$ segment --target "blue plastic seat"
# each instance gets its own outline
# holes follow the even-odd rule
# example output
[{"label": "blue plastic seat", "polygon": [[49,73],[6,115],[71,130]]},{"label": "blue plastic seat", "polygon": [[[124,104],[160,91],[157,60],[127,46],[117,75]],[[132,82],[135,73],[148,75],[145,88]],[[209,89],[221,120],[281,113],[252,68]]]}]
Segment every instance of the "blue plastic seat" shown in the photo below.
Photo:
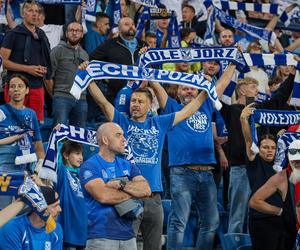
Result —
[{"label": "blue plastic seat", "polygon": [[252,250],[252,245],[242,245],[244,246],[240,246],[237,250]]},{"label": "blue plastic seat", "polygon": [[238,247],[245,246],[250,246],[252,245],[250,236],[249,234],[235,233],[227,233],[229,234],[225,234],[220,237],[221,239],[221,245],[223,250],[236,250],[240,248]]}]

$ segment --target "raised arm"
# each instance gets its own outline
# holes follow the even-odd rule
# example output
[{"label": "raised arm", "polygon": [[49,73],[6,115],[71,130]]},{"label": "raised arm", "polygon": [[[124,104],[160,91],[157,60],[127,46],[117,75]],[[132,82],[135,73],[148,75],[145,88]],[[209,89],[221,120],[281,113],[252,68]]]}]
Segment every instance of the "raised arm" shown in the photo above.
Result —
[{"label": "raised arm", "polygon": [[249,121],[249,116],[254,113],[253,112],[254,108],[253,108],[255,104],[253,103],[244,108],[240,116],[240,120],[242,128],[242,130],[246,146],[246,153],[249,160],[252,161],[254,160],[256,154],[253,152],[252,152],[251,148],[253,141],[252,139],[250,126]]},{"label": "raised arm", "polygon": [[291,51],[291,52],[298,48],[300,45],[300,38],[297,38],[295,41],[285,48],[287,51]]},{"label": "raised arm", "polygon": [[160,108],[165,109],[168,97],[168,95],[166,91],[161,85],[159,82],[152,81],[151,83],[150,81],[150,87],[153,89],[159,103]]},{"label": "raised arm", "polygon": [[278,190],[281,191],[283,197],[284,184],[287,184],[286,171],[282,171],[272,176],[262,187],[258,189],[252,197],[249,202],[249,206],[254,209],[260,212],[280,216],[282,212],[282,208],[272,205],[266,202],[266,199],[272,195]]},{"label": "raised arm", "polygon": [[230,63],[222,75],[218,80],[216,84],[216,90],[219,98],[220,97],[222,96],[224,91],[230,82],[232,78],[234,73],[235,73],[236,65]]},{"label": "raised arm", "polygon": [[193,100],[188,104],[181,110],[175,113],[175,117],[174,119],[173,126],[177,125],[180,122],[186,119],[195,113],[201,106],[206,99],[207,97],[207,92],[205,91],[201,91],[195,99]]},{"label": "raised arm", "polygon": [[89,85],[88,89],[90,93],[105,115],[108,121],[112,121],[114,116],[114,111],[115,109],[113,105],[108,101],[94,81]]},{"label": "raised arm", "polygon": [[11,11],[12,11],[11,8],[9,8],[6,13],[6,17],[8,24],[9,28],[12,29],[16,27],[18,25],[13,18]]},{"label": "raised arm", "polygon": [[25,203],[19,200],[17,200],[15,201],[7,206],[8,207],[3,208],[0,212],[0,228],[4,225],[10,220],[14,217],[25,207]]}]

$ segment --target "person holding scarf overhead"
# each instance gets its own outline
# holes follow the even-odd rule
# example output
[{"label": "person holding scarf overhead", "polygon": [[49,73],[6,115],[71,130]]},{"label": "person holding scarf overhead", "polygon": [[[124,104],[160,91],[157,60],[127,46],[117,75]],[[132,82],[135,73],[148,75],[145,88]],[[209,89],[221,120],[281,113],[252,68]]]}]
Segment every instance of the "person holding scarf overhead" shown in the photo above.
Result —
[{"label": "person holding scarf overhead", "polygon": [[[251,190],[251,196],[265,184],[270,178],[276,174],[275,170],[273,168],[274,161],[277,144],[274,136],[270,134],[265,134],[260,137],[259,148],[259,153],[254,153],[251,148],[253,142],[249,122],[249,117],[253,112],[253,104],[250,104],[243,109],[240,118],[241,124],[246,146],[246,152],[248,160],[246,165],[247,173]],[[253,249],[292,249],[295,235],[295,222],[289,223],[290,224],[284,222],[291,222],[286,220],[278,214],[271,214],[267,212],[258,210],[254,207],[250,207],[249,216],[249,230],[252,242]],[[268,197],[268,203],[281,207],[282,199],[278,191],[273,194]],[[294,218],[294,212],[292,208],[292,204],[291,199],[287,200],[284,202],[286,206],[285,213],[290,218]],[[290,247],[284,248],[278,248],[282,244],[289,244],[290,241]],[[290,198],[292,197],[288,196],[286,197]]]}]

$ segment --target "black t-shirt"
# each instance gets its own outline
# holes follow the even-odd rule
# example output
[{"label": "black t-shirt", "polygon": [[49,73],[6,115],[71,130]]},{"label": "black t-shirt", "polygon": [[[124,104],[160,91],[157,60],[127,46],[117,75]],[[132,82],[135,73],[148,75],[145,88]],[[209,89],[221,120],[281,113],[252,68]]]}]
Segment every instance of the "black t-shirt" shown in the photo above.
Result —
[{"label": "black t-shirt", "polygon": [[[247,173],[251,190],[251,196],[262,186],[268,181],[268,179],[276,173],[273,168],[273,162],[268,162],[264,161],[257,153],[253,161],[248,161],[246,166],[247,170]],[[277,191],[276,193],[269,197],[266,201],[268,203],[275,206],[282,207],[283,203],[281,196]],[[265,214],[257,211],[257,210],[250,208],[249,214],[250,218],[254,218],[271,217],[276,215]]]},{"label": "black t-shirt", "polygon": [[246,159],[246,148],[242,131],[240,120],[240,116],[242,111],[245,106],[241,104],[236,104],[228,105],[222,102],[223,106],[221,112],[223,118],[228,132],[229,159],[230,163],[231,166],[240,165],[245,165]]},{"label": "black t-shirt", "polygon": [[[24,33],[17,33],[12,31],[8,31],[10,32],[6,33],[1,46],[11,50],[11,54],[9,60],[19,64],[28,65],[43,65],[41,56],[42,54],[41,40],[37,37],[32,37],[30,47],[29,46],[30,52],[30,61],[25,62],[24,57],[24,53],[25,49],[26,39],[28,35]],[[7,75],[8,79],[15,73],[22,73],[29,81],[31,87],[39,87],[43,86],[43,78],[34,76],[25,72],[19,72],[8,70]]]}]

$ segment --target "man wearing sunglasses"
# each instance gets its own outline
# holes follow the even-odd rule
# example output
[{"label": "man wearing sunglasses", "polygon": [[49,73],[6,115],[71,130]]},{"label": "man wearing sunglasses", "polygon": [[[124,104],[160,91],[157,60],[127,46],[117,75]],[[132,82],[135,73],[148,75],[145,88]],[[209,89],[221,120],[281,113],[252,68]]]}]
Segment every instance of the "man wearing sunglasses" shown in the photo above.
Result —
[{"label": "man wearing sunglasses", "polygon": [[[276,215],[280,217],[285,223],[287,220],[289,225],[295,224],[294,228],[289,228],[289,232],[292,232],[296,233],[296,222],[292,222],[295,218],[290,214],[286,213],[292,204],[287,202],[290,192],[289,181],[294,184],[297,190],[297,186],[299,186],[300,176],[300,140],[294,140],[289,146],[288,150],[288,154],[289,166],[282,171],[275,174],[254,194],[250,200],[249,205],[252,208],[260,212],[272,215]],[[278,192],[282,199],[282,207],[272,205],[268,200],[269,197]],[[296,211],[298,223],[299,223],[300,207],[300,199],[297,198],[297,192],[296,193],[295,198]],[[293,249],[293,242],[289,242],[289,247],[286,245],[279,249]]]}]

